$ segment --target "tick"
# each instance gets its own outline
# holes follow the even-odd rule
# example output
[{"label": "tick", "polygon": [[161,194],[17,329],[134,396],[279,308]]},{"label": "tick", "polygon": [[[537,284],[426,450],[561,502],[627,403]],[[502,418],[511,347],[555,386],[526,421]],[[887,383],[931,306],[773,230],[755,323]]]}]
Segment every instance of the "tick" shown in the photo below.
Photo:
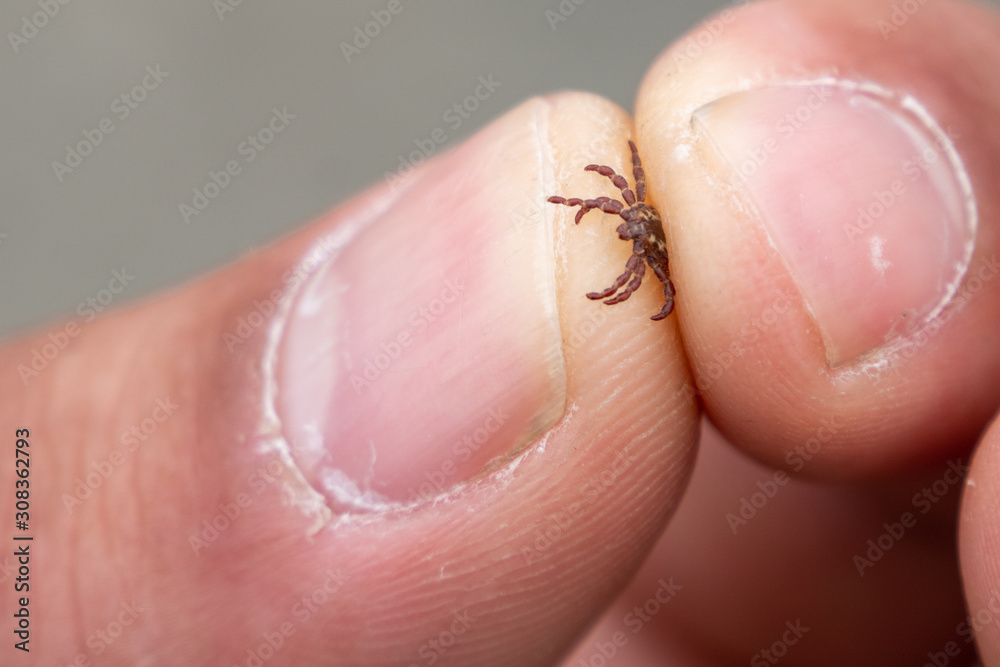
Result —
[{"label": "tick", "polygon": [[575,223],[579,224],[583,216],[592,209],[598,209],[606,213],[619,215],[625,222],[619,225],[616,230],[620,239],[633,242],[633,253],[626,263],[625,272],[620,275],[612,286],[600,292],[587,293],[587,298],[594,300],[604,299],[604,304],[611,305],[626,301],[641,285],[647,264],[663,285],[665,302],[660,312],[649,319],[663,320],[673,312],[675,289],[670,278],[667,252],[661,217],[654,207],[645,203],[646,190],[645,177],[636,145],[630,139],[629,144],[632,158],[635,193],[629,188],[626,179],[607,166],[591,164],[585,167],[585,171],[593,171],[610,178],[613,184],[620,189],[624,202],[607,197],[593,199],[565,198],[558,196],[550,196],[547,202],[569,206],[581,206],[575,217]]}]

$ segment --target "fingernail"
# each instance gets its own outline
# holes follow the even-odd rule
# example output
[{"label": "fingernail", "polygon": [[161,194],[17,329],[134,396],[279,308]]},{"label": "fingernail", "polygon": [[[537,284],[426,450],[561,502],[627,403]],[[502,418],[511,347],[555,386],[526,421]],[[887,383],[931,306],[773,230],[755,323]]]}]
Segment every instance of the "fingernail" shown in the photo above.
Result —
[{"label": "fingernail", "polygon": [[953,297],[968,267],[976,237],[976,209],[968,178],[949,135],[916,100],[870,85],[827,80],[816,83],[779,85],[728,95],[696,110],[693,125],[708,138],[711,150],[703,151],[706,160],[724,172],[760,218],[772,244],[784,260],[822,334],[831,367],[866,356],[899,336],[915,331],[939,313]]},{"label": "fingernail", "polygon": [[557,312],[551,233],[540,206],[547,153],[537,137],[534,102],[517,109],[451,153],[425,166],[393,204],[346,240],[326,240],[332,248],[328,258],[305,280],[291,302],[278,353],[276,411],[293,457],[307,479],[338,512],[377,511],[438,497],[517,452],[556,422],[566,409],[565,374]]}]

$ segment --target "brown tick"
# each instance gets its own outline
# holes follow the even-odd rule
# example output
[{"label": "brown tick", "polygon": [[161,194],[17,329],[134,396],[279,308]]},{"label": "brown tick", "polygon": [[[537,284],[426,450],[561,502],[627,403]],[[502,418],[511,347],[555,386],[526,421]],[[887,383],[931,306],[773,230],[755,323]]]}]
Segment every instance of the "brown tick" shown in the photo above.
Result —
[{"label": "brown tick", "polygon": [[604,304],[611,305],[627,300],[641,285],[647,264],[663,285],[665,303],[660,312],[649,319],[656,320],[664,319],[672,312],[676,292],[669,275],[668,258],[661,218],[655,207],[645,203],[646,187],[644,173],[635,143],[630,140],[629,145],[631,151],[636,192],[630,189],[626,180],[610,167],[592,164],[585,167],[585,171],[593,171],[610,178],[614,185],[620,189],[624,202],[606,197],[593,199],[565,198],[558,196],[550,196],[547,202],[581,207],[574,220],[578,225],[584,214],[593,209],[598,209],[606,213],[619,215],[625,222],[616,228],[620,239],[633,242],[633,254],[626,263],[625,272],[617,278],[614,284],[601,292],[587,293],[587,298],[594,300],[605,299]]}]

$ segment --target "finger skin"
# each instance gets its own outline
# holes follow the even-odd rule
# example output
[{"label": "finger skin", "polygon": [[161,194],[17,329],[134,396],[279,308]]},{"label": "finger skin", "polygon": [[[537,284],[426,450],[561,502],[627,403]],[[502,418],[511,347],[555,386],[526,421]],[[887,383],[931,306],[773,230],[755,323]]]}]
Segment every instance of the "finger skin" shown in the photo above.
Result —
[{"label": "finger skin", "polygon": [[[995,326],[1000,317],[1000,282],[990,270],[998,249],[998,192],[994,185],[1000,169],[1000,133],[996,132],[1000,95],[995,73],[1000,60],[1000,21],[990,8],[959,2],[923,3],[899,30],[885,37],[879,21],[888,21],[896,4],[889,1],[810,2],[782,0],[754,3],[729,12],[717,31],[699,28],[663,54],[644,79],[637,103],[637,125],[651,192],[665,217],[682,333],[705,409],[730,441],[763,460],[801,474],[826,478],[867,476],[939,462],[968,450],[1000,401],[1000,386],[993,380],[1000,369],[1000,347],[995,345]],[[739,90],[764,88],[780,82],[812,80],[825,77],[870,83],[910,95],[955,136],[954,146],[968,173],[978,209],[978,231],[968,271],[955,300],[926,327],[903,337],[871,358],[830,367],[818,327],[788,267],[744,194],[727,190],[692,125],[692,113],[709,102]],[[794,172],[827,179],[822,162],[798,164]],[[799,193],[792,187],[782,195],[792,203]]]},{"label": "finger skin", "polygon": [[[948,468],[883,484],[830,485],[795,479],[753,461],[720,437],[715,428],[704,428],[697,464],[682,504],[640,572],[563,665],[576,667],[615,645],[614,665],[670,664],[688,667],[773,664],[763,652],[788,639],[769,656],[785,652],[777,664],[826,665],[930,665],[928,654],[945,654],[949,665],[968,665],[976,652],[959,626],[966,616],[954,545],[954,520],[963,484]],[[886,534],[885,524],[897,524],[907,511],[914,519],[896,539]],[[680,588],[667,599],[662,593],[664,581]],[[787,635],[788,623],[800,630]]]},{"label": "finger skin", "polygon": [[967,603],[967,617],[959,629],[964,643],[975,640],[984,666],[1000,665],[1000,548],[1000,462],[1000,420],[995,419],[985,434],[976,451],[966,483],[962,503],[959,528],[959,552],[962,575]]},{"label": "finger skin", "polygon": [[[4,429],[30,428],[37,532],[39,578],[32,588],[35,631],[46,639],[30,657],[41,662],[68,662],[80,655],[103,664],[134,664],[154,652],[182,664],[247,664],[264,656],[273,665],[423,664],[432,654],[438,665],[551,665],[638,568],[679,499],[690,469],[698,433],[697,407],[677,390],[689,382],[674,318],[654,323],[647,318],[662,306],[662,288],[653,280],[616,307],[592,302],[584,296],[619,274],[632,248],[618,240],[607,217],[594,211],[577,227],[570,209],[544,203],[549,195],[615,196],[611,182],[582,168],[590,162],[628,166],[631,125],[623,110],[590,95],[564,94],[527,102],[452,152],[426,164],[407,189],[391,194],[381,187],[361,195],[294,235],[195,283],[88,323],[41,373],[24,384],[17,371],[62,323],[9,344],[0,353]],[[546,434],[493,464],[455,492],[417,506],[372,515],[349,516],[324,510],[295,468],[266,446],[273,434],[260,432],[269,320],[244,333],[236,346],[228,335],[285,284],[283,278],[318,237],[349,222],[372,217],[454,172],[464,174],[463,198],[487,197],[494,187],[476,169],[500,150],[525,161],[508,165],[514,178],[527,173],[538,222],[553,229],[549,253],[556,289],[566,375],[566,412]],[[520,202],[490,202],[475,219],[481,225],[510,225]],[[99,635],[122,611],[122,603],[137,610],[121,635],[106,643]],[[406,221],[446,236],[458,222],[445,216]],[[8,461],[0,492],[14,493]],[[168,416],[156,411],[158,399],[175,403]],[[13,609],[12,588],[3,587],[2,604]],[[142,437],[135,446],[127,437],[135,426]],[[370,278],[359,274],[357,290]]]}]

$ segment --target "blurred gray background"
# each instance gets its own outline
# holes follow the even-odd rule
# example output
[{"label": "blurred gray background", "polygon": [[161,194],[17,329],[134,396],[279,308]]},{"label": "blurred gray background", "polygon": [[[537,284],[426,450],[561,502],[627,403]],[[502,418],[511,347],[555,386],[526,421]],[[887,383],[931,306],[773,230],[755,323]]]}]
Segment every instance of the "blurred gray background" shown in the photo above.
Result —
[{"label": "blurred gray background", "polygon": [[[530,96],[572,87],[597,92],[630,110],[642,74],[661,49],[725,2],[563,0],[559,0],[490,2],[357,0],[350,2],[235,0],[156,2],[149,0],[5,0],[0,6],[0,137],[0,203],[0,336],[15,334],[86,307],[124,266],[128,284],[110,303],[114,307],[195,277],[285,233],[393,171],[435,128],[443,128],[448,139],[436,152],[452,146]],[[295,115],[262,151],[244,141],[268,127],[275,109]],[[465,117],[447,111],[474,93],[481,76],[501,85]],[[206,187],[231,159],[241,167],[224,188]],[[179,205],[205,207],[186,221]],[[194,188],[216,197],[195,202]],[[374,37],[357,38],[367,25]]]},{"label": "blurred gray background", "polygon": [[[437,153],[455,144],[528,97],[570,87],[596,92],[631,110],[639,81],[656,54],[706,16],[731,3],[703,0],[562,0],[483,2],[392,0],[319,1],[209,0],[166,2],[142,0],[5,0],[0,6],[0,137],[0,203],[0,336],[17,333],[86,307],[124,266],[128,286],[113,298],[113,307],[195,277],[285,233],[393,171],[437,127],[448,137]],[[501,85],[464,117],[448,111],[474,93],[481,77]],[[267,128],[276,110],[293,116],[261,151],[246,141]],[[241,171],[217,189],[211,180],[234,159]],[[184,216],[180,205],[204,209]]]}]

